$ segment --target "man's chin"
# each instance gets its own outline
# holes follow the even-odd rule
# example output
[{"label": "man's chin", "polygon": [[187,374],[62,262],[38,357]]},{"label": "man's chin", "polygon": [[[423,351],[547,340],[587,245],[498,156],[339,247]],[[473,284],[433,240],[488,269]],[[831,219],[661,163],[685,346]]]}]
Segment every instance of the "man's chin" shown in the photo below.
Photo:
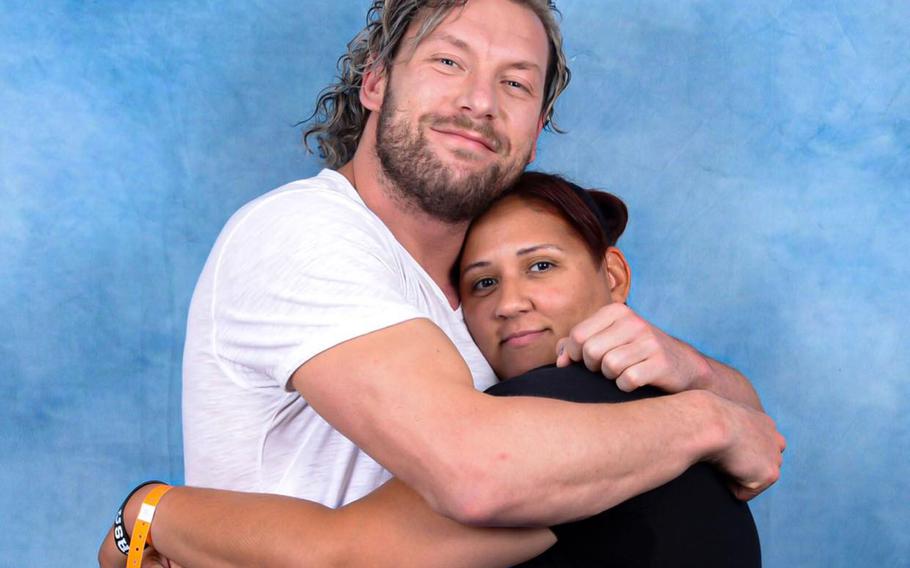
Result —
[{"label": "man's chin", "polygon": [[[438,172],[444,176],[446,185],[452,188],[457,188],[466,186],[474,186],[480,183],[485,185],[496,183],[496,175],[490,175],[490,173],[496,165],[490,163],[452,160],[442,162],[438,162]],[[480,182],[479,180],[489,180],[485,182]]]},{"label": "man's chin", "polygon": [[500,164],[496,155],[491,152],[486,152],[460,149],[446,150],[435,153],[436,162],[448,172],[450,179],[459,180],[487,171]]}]

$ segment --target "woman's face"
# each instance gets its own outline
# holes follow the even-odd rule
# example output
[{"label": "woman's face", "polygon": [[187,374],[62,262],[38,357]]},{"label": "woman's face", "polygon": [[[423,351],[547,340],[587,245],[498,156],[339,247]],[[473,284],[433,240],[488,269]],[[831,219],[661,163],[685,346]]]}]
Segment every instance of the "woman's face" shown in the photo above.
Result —
[{"label": "woman's face", "polygon": [[[499,202],[473,225],[467,237],[460,267],[460,292],[465,320],[475,341],[500,378],[507,379],[537,367],[556,362],[556,341],[568,335],[571,328],[602,306],[613,301],[625,301],[627,282],[618,287],[615,271],[606,269],[603,263],[595,263],[585,243],[569,224],[545,205],[517,197],[507,197]],[[607,255],[619,257],[626,275],[628,270],[619,250],[611,248]]]}]

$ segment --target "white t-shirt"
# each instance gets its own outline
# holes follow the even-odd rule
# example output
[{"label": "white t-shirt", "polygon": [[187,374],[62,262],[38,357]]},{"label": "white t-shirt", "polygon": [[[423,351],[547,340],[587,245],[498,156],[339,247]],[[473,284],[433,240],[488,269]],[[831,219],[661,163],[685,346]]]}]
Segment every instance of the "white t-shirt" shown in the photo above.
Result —
[{"label": "white t-shirt", "polygon": [[345,341],[414,318],[429,318],[447,334],[470,366],[476,388],[484,389],[496,382],[495,375],[471,339],[459,309],[453,310],[441,290],[370,210],[344,176],[335,171],[323,170],[318,176],[283,186],[245,205],[228,222],[214,246],[195,289],[189,313],[183,372],[183,422],[186,481],[189,485],[284,494],[306,498],[334,508],[364,496],[392,476],[318,415],[288,382],[296,369],[315,355]]}]

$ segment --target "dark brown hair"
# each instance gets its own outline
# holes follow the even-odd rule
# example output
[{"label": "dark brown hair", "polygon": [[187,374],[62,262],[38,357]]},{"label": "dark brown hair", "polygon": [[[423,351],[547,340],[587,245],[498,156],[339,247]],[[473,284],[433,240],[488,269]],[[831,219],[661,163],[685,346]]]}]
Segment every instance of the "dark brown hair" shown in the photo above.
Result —
[{"label": "dark brown hair", "polygon": [[[565,220],[585,243],[596,266],[600,265],[609,247],[614,246],[624,231],[628,221],[628,209],[619,197],[604,191],[584,189],[558,175],[539,172],[525,171],[513,185],[491,204],[490,209],[501,200],[511,196],[542,204]],[[461,252],[450,273],[451,280],[457,288],[460,277]],[[474,222],[482,218],[482,213]]]},{"label": "dark brown hair", "polygon": [[609,246],[614,246],[624,231],[628,220],[628,211],[623,201],[615,195],[602,191],[584,189],[558,175],[539,172],[524,172],[513,186],[501,195],[500,199],[510,196],[536,201],[547,206],[564,219],[584,241],[596,263],[601,262]]}]

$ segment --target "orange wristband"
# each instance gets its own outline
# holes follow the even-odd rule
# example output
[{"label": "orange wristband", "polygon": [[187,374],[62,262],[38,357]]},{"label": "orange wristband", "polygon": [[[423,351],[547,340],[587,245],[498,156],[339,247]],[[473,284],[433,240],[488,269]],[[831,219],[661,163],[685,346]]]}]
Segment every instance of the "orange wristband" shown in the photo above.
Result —
[{"label": "orange wristband", "polygon": [[142,563],[142,559],[147,540],[150,540],[150,529],[157,505],[164,494],[168,492],[173,487],[168,485],[160,485],[152,489],[144,499],[132,529],[132,533],[127,561],[127,568],[140,568]]}]

